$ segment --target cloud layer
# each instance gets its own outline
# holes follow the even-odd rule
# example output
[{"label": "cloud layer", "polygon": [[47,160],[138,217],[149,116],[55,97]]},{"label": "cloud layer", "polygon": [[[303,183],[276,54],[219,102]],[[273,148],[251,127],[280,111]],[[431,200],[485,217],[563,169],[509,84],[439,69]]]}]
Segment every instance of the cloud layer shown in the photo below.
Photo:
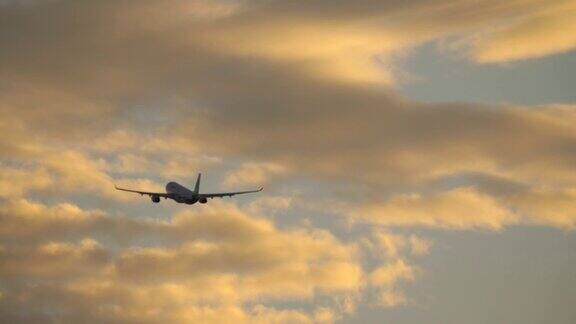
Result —
[{"label": "cloud layer", "polygon": [[[417,235],[395,233],[389,228],[440,228],[444,230],[499,230],[515,224],[573,229],[576,224],[576,179],[573,170],[576,160],[576,114],[575,105],[520,106],[459,103],[424,104],[401,97],[395,90],[402,80],[401,59],[422,45],[434,42],[474,63],[493,64],[536,58],[572,50],[576,45],[573,31],[574,1],[521,0],[517,1],[330,1],[126,0],[118,1],[0,1],[0,206],[0,318],[6,322],[92,322],[96,323],[223,322],[332,322],[355,312],[359,302],[376,307],[396,307],[412,303],[402,287],[419,279],[422,271],[411,259],[428,254],[431,242]],[[114,183],[160,191],[166,179],[188,180],[199,170],[208,170],[225,188],[265,184],[272,194],[244,205],[217,204],[189,211],[162,203],[163,209],[142,208],[139,198],[113,191]],[[370,225],[366,233],[342,235],[339,220]],[[329,226],[318,226],[322,214],[333,216]],[[296,214],[303,223],[285,221]]]},{"label": "cloud layer", "polygon": [[[108,216],[98,211],[84,211],[74,205],[63,204],[52,207],[23,200],[4,205],[0,211],[3,227],[0,254],[1,266],[0,275],[5,281],[2,287],[2,320],[27,321],[75,321],[81,318],[95,322],[152,322],[169,320],[176,322],[220,322],[225,321],[256,322],[330,322],[348,311],[359,294],[366,286],[365,271],[360,261],[360,245],[342,242],[325,230],[302,228],[279,230],[270,221],[246,213],[231,204],[216,204],[201,211],[177,213],[170,221],[135,220]],[[391,289],[402,279],[413,279],[401,274],[411,268],[403,260],[377,270],[376,288]],[[322,305],[311,309],[283,309],[276,303],[289,301],[310,302],[323,299]],[[50,315],[42,314],[42,309],[50,309]],[[398,275],[398,265],[402,265],[402,273]]]}]

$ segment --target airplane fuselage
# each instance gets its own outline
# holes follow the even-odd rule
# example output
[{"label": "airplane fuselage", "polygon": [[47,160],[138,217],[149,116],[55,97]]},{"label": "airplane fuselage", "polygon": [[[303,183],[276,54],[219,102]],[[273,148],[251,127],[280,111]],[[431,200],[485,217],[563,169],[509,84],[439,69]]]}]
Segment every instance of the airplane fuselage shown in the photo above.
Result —
[{"label": "airplane fuselage", "polygon": [[194,204],[200,200],[200,195],[179,184],[175,182],[169,182],[166,186],[166,192],[171,196],[170,198],[174,199],[177,203]]}]

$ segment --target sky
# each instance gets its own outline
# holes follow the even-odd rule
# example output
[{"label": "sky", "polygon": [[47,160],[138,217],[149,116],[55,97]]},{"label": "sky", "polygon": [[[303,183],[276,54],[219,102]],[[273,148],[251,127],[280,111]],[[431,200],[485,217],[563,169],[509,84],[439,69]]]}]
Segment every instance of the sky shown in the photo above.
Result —
[{"label": "sky", "polygon": [[[5,323],[568,323],[576,323],[576,172],[576,0],[414,0],[301,1],[249,0],[0,0],[0,322]],[[198,172],[203,173],[202,191],[244,190],[265,186],[261,193],[188,206],[165,200],[156,205],[148,198],[114,190],[114,185],[150,191],[162,191],[169,180],[192,186]]]}]

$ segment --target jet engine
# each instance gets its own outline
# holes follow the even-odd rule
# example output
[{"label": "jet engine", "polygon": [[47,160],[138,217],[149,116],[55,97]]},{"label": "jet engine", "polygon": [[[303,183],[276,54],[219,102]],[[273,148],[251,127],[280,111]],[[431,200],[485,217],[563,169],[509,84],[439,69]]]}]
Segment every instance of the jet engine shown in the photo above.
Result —
[{"label": "jet engine", "polygon": [[186,199],[184,202],[189,205],[195,204],[198,200],[197,198],[192,198],[190,199]]},{"label": "jet engine", "polygon": [[156,195],[152,195],[151,198],[152,202],[157,203],[161,202],[160,201],[160,197]]},{"label": "jet engine", "polygon": [[203,204],[207,203],[207,198],[203,197],[199,199],[199,202]]}]

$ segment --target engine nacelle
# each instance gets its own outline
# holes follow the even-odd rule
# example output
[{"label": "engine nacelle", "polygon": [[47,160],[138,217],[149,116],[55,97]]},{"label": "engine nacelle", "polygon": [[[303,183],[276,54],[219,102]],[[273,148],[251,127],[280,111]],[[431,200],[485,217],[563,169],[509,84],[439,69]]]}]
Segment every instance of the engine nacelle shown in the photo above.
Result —
[{"label": "engine nacelle", "polygon": [[152,195],[151,198],[152,202],[157,203],[161,202],[160,201],[160,197],[156,195]]},{"label": "engine nacelle", "polygon": [[197,198],[193,198],[189,199],[186,199],[184,202],[189,205],[191,205],[195,204],[198,200]]},{"label": "engine nacelle", "polygon": [[203,197],[199,199],[199,202],[203,204],[207,203],[207,198]]}]

